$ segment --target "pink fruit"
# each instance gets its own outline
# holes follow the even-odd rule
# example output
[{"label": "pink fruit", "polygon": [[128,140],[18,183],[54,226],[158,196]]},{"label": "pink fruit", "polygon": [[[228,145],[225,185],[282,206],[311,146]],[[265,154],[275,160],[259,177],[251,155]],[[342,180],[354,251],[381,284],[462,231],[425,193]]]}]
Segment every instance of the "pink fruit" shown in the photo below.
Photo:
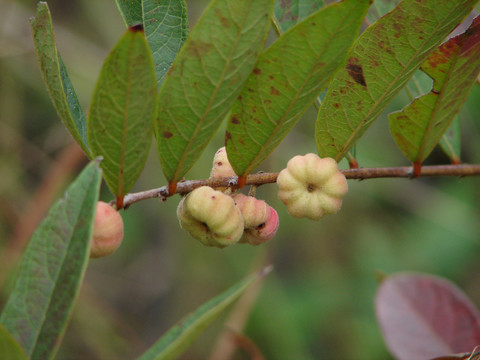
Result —
[{"label": "pink fruit", "polygon": [[124,231],[124,226],[122,217],[115,209],[105,202],[99,201],[97,204],[94,222],[92,239],[90,251],[90,258],[98,258],[110,255],[112,253],[119,247],[123,239]]}]

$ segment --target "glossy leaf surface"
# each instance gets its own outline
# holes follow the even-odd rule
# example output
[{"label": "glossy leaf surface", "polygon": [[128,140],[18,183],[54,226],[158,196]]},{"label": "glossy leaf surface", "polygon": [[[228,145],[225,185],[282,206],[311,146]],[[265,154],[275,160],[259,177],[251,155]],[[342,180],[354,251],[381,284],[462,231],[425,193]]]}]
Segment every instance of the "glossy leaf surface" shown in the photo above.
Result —
[{"label": "glossy leaf surface", "polygon": [[162,84],[167,72],[170,68],[174,60],[177,53],[188,36],[188,25],[187,8],[185,0],[179,0],[175,1],[169,0],[143,0],[144,24],[145,34],[149,45],[152,50],[158,87]]},{"label": "glossy leaf surface", "polygon": [[372,25],[357,39],[353,48],[348,56],[347,65],[339,71],[331,82],[317,119],[315,135],[319,155],[323,157],[332,157],[339,161],[360,137],[405,84],[427,57],[469,12],[476,1],[472,0],[451,1],[447,0],[403,0],[397,7]]},{"label": "glossy leaf surface", "polygon": [[17,280],[0,317],[0,321],[19,343],[29,358],[38,359],[48,359],[53,357],[59,345],[85,272],[88,259],[94,217],[101,180],[101,173],[96,162],[92,162],[68,188],[63,199],[58,200],[50,210],[46,219],[42,222],[33,235],[23,256],[22,263]]},{"label": "glossy leaf surface", "polygon": [[398,360],[423,360],[455,353],[471,352],[480,341],[480,315],[477,309],[461,291],[451,283],[441,278],[428,275],[408,273],[399,273],[385,278],[377,292],[375,303],[377,317],[387,346]]},{"label": "glossy leaf surface", "polygon": [[51,15],[48,6],[46,2],[38,2],[36,17],[30,20],[34,43],[43,77],[54,105],[65,126],[75,140],[82,148],[89,157],[90,155],[87,139],[86,120],[84,113],[81,107],[65,66],[58,53],[54,36]]},{"label": "glossy leaf surface", "polygon": [[113,193],[118,197],[122,197],[133,185],[142,171],[150,148],[155,110],[156,84],[152,56],[143,32],[135,28],[130,28],[119,41],[107,58],[101,71],[92,99],[88,121],[88,139],[93,154],[104,158],[101,164],[106,182]]},{"label": "glossy leaf surface", "polygon": [[23,350],[19,344],[15,339],[0,322],[0,352],[2,360],[26,360],[27,358]]},{"label": "glossy leaf surface", "polygon": [[200,19],[177,56],[160,90],[158,98],[158,110],[155,130],[159,155],[164,173],[170,183],[175,183],[182,178],[199,157],[227,114],[233,102],[238,95],[252,70],[263,47],[273,11],[273,0],[213,0]]},{"label": "glossy leaf surface", "polygon": [[435,80],[431,92],[417,99],[403,110],[389,115],[391,132],[398,146],[408,159],[417,164],[421,164],[437,144],[456,116],[469,94],[480,71],[480,17],[477,17],[466,32],[447,41],[431,54],[422,66],[422,70]]},{"label": "glossy leaf surface", "polygon": [[355,39],[369,5],[370,0],[345,0],[322,9],[290,29],[262,54],[243,91],[234,104],[227,127],[226,142],[228,157],[237,175],[246,175],[252,171],[275,149],[321,92],[336,69],[344,64],[347,51]]},{"label": "glossy leaf surface", "polygon": [[280,33],[284,33],[293,26],[323,7],[325,4],[323,0],[277,0],[275,3],[273,20],[274,20],[276,26]]},{"label": "glossy leaf surface", "polygon": [[118,9],[127,27],[131,27],[142,23],[142,0],[115,0]]},{"label": "glossy leaf surface", "polygon": [[202,305],[198,309],[172,328],[147,351],[137,360],[157,360],[176,359],[205,329],[210,323],[214,320],[231,304],[240,297],[245,290],[256,280],[264,276],[270,272],[272,268],[268,267],[261,271],[246,278],[221,294]]}]

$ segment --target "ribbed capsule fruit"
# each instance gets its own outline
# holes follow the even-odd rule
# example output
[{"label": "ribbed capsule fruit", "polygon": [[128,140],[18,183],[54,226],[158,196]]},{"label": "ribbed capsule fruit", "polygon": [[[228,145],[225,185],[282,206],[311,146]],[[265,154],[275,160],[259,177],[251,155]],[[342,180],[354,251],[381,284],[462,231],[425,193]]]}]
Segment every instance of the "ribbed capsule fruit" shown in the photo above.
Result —
[{"label": "ribbed capsule fruit", "polygon": [[236,243],[241,237],[243,233],[244,222],[241,213],[230,196],[206,186],[202,186],[194,190],[181,200],[177,208],[177,214],[181,227],[187,231],[193,237],[206,246],[212,246],[222,248]]},{"label": "ribbed capsule fruit", "polygon": [[347,181],[344,175],[339,171],[338,166],[335,160],[331,158],[321,158],[314,154],[310,153],[303,156],[296,156],[289,160],[287,167],[280,172],[277,179],[278,191],[278,195],[281,201],[285,204],[290,215],[297,218],[306,217],[313,220],[317,220],[326,214],[334,214],[341,208],[343,196],[347,193],[348,189]]},{"label": "ribbed capsule fruit", "polygon": [[90,258],[98,258],[107,256],[114,252],[120,245],[123,239],[124,231],[124,226],[122,217],[115,209],[105,202],[100,201],[97,203],[90,252]]},{"label": "ribbed capsule fruit", "polygon": [[240,193],[232,196],[236,205],[240,210],[244,219],[244,233],[239,242],[242,243],[248,243],[252,245],[259,245],[273,238],[276,233],[279,224],[278,215],[276,211],[264,201],[251,196],[247,196]]}]

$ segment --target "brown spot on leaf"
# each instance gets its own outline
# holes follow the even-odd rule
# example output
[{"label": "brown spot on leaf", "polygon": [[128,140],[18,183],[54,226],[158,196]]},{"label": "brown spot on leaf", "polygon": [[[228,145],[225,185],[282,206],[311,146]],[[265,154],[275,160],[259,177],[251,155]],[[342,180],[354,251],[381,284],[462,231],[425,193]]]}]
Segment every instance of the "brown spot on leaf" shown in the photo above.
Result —
[{"label": "brown spot on leaf", "polygon": [[270,90],[270,94],[273,95],[280,95],[280,93],[277,89],[272,86],[271,86]]},{"label": "brown spot on leaf", "polygon": [[169,131],[164,131],[163,133],[163,137],[167,139],[171,138],[173,135],[174,134]]},{"label": "brown spot on leaf", "polygon": [[340,106],[340,104],[338,103],[334,103],[333,105],[337,110]]},{"label": "brown spot on leaf", "polygon": [[213,47],[212,44],[203,41],[197,40],[191,40],[186,49],[186,51],[190,54],[195,57],[200,57],[204,54],[209,52]]},{"label": "brown spot on leaf", "polygon": [[229,22],[228,17],[227,19],[217,7],[215,10],[215,12],[221,23],[223,27],[228,28],[231,26],[230,20]]},{"label": "brown spot on leaf", "polygon": [[240,94],[237,98],[238,100],[242,100],[242,96]]},{"label": "brown spot on leaf", "polygon": [[356,83],[366,87],[366,82],[364,77],[363,70],[362,66],[358,64],[358,59],[356,58],[349,58],[346,68],[348,73]]},{"label": "brown spot on leaf", "polygon": [[259,75],[260,74],[262,70],[259,68],[255,68],[253,71],[254,74]]},{"label": "brown spot on leaf", "polygon": [[240,122],[236,114],[235,113],[232,117],[231,123],[232,122],[234,124],[239,124]]},{"label": "brown spot on leaf", "polygon": [[225,143],[226,143],[232,139],[230,132],[226,131],[225,134]]},{"label": "brown spot on leaf", "polygon": [[269,77],[272,81],[274,78],[274,76],[273,75],[269,75]]}]

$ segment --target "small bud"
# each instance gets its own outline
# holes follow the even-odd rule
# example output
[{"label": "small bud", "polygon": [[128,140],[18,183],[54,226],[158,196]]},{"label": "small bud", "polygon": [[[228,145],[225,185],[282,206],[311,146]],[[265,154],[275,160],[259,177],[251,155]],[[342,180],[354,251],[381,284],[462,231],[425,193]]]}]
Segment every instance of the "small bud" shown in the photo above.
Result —
[{"label": "small bud", "polygon": [[334,214],[340,209],[342,202],[342,197],[347,193],[348,189],[347,181],[345,177],[338,169],[336,161],[331,158],[321,158],[314,154],[309,153],[304,156],[296,156],[289,161],[286,168],[280,172],[277,179],[277,183],[279,188],[278,195],[280,199],[286,206],[289,213],[292,217],[306,217],[316,221],[326,214]]},{"label": "small bud", "polygon": [[92,239],[90,251],[90,258],[98,258],[110,255],[112,253],[119,247],[122,241],[124,233],[124,229],[123,220],[120,214],[115,209],[105,202],[99,201],[97,204],[94,222]]},{"label": "small bud", "polygon": [[198,240],[206,246],[213,246],[221,248],[234,244],[240,239],[243,233],[243,218],[240,211],[236,206],[232,198],[224,193],[215,190],[207,186],[203,186],[194,190],[183,199],[182,199],[177,208],[177,215],[179,219],[181,227],[190,233],[190,235]]},{"label": "small bud", "polygon": [[249,243],[252,245],[259,245],[273,238],[278,228],[279,223],[278,219],[278,215],[274,209],[268,205],[265,201],[257,199],[252,196],[247,196],[239,193],[232,196],[237,206],[240,210],[244,219],[244,234],[239,243]]}]

